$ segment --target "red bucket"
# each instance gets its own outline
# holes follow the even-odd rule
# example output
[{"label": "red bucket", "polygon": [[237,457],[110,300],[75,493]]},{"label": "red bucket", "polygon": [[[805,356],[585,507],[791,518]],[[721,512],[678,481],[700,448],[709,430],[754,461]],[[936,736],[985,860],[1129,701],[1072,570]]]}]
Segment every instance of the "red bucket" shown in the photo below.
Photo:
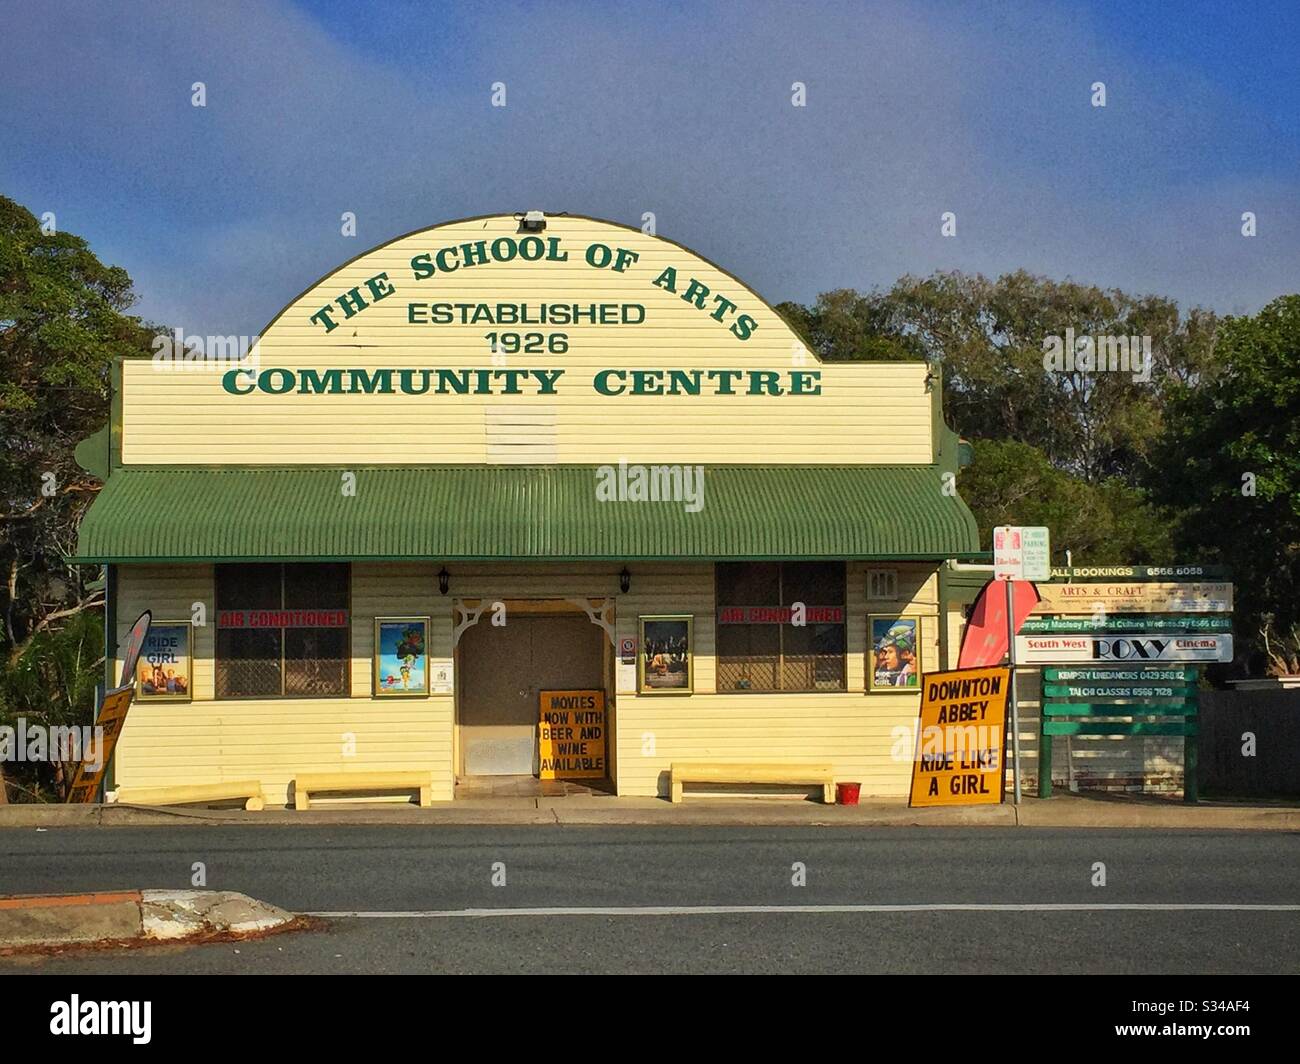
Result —
[{"label": "red bucket", "polygon": [[837,802],[841,805],[859,805],[861,782],[842,782],[837,784]]}]

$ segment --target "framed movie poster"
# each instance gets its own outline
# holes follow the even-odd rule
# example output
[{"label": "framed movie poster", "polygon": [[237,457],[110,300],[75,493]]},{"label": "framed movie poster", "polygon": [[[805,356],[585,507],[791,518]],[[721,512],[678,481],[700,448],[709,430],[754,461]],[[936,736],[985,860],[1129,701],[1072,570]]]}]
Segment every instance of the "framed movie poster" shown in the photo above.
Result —
[{"label": "framed movie poster", "polygon": [[192,673],[192,624],[188,621],[159,621],[150,625],[143,639],[135,669],[137,696],[141,701],[192,701],[191,681]]},{"label": "framed movie poster", "polygon": [[868,692],[897,691],[901,689],[920,691],[921,664],[919,656],[921,641],[921,618],[917,616],[868,614],[868,639],[866,670]]},{"label": "framed movie poster", "polygon": [[693,618],[690,614],[689,615],[645,616],[639,618],[638,694],[690,694],[693,690]]},{"label": "framed movie poster", "polygon": [[382,617],[375,620],[374,675],[373,687],[375,696],[392,697],[424,697],[430,695],[429,649],[428,644],[430,617]]}]

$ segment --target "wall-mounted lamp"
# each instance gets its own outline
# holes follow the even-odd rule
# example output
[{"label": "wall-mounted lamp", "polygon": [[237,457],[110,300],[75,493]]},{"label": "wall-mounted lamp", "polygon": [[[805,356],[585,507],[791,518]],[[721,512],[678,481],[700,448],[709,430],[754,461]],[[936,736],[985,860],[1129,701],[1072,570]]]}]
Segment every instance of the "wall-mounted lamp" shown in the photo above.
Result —
[{"label": "wall-mounted lamp", "polygon": [[438,575],[438,584],[441,595],[447,595],[449,588],[450,575],[444,565],[441,569]]},{"label": "wall-mounted lamp", "polygon": [[630,587],[631,575],[626,565],[619,575],[619,581],[620,591],[625,594],[629,591]]}]

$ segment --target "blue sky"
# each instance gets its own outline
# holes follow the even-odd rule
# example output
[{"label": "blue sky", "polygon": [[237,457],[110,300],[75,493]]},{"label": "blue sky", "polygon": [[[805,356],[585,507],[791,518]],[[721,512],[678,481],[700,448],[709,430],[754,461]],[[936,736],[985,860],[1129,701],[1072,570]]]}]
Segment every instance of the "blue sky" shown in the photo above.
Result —
[{"label": "blue sky", "polygon": [[[457,217],[534,208],[594,215],[636,225],[651,210],[661,233],[715,260],[772,300],[810,300],[827,288],[886,286],[904,272],[1029,270],[1244,313],[1300,285],[1300,3],[1118,3],[374,3],[2,3],[0,21],[0,191],[39,214],[46,211],[135,278],[142,316],[195,333],[254,334],[289,300],[332,267],[398,234]],[[342,212],[357,213],[357,237],[340,235]],[[1257,213],[1258,236],[1241,236],[1242,212]],[[791,107],[792,82],[807,84],[807,107]],[[1092,82],[1106,83],[1107,107],[1090,106]],[[942,212],[956,212],[957,236],[940,236]],[[207,107],[190,106],[193,82],[207,84]],[[491,85],[506,83],[507,107],[491,107]]]}]

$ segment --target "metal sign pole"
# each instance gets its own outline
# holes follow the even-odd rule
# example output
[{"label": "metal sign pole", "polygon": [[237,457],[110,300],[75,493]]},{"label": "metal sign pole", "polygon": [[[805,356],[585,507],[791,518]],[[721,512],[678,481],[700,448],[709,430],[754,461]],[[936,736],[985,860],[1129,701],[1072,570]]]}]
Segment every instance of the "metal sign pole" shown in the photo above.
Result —
[{"label": "metal sign pole", "polygon": [[1010,682],[1009,699],[1012,734],[1013,762],[1014,804],[1019,806],[1021,798],[1021,772],[1018,703],[1016,684],[1015,626],[1014,607],[1014,580],[1006,579],[1006,610],[1008,641],[1008,657]]}]

